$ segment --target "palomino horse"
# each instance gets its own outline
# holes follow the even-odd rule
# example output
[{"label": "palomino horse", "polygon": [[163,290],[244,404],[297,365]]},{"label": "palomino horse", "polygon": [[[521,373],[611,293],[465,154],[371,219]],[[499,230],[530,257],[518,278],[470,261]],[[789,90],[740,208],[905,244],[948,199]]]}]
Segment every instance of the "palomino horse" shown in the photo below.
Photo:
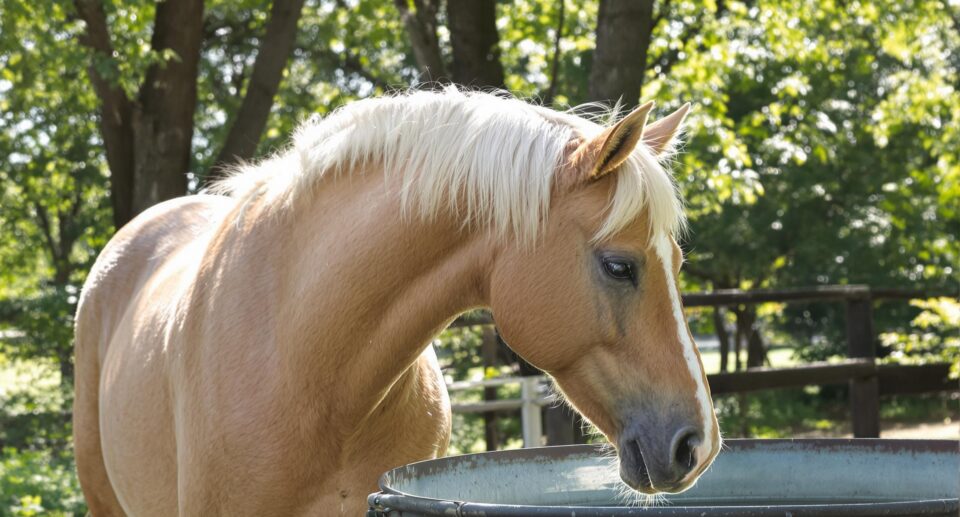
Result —
[{"label": "palomino horse", "polygon": [[431,339],[459,314],[476,307],[490,307],[504,337],[523,358],[552,375],[565,397],[617,447],[622,481],[642,493],[681,491],[690,486],[712,461],[721,443],[701,360],[683,316],[676,277],[682,258],[673,236],[684,219],[674,184],[658,159],[666,155],[686,108],[647,126],[648,103],[610,128],[500,95],[450,90],[419,92],[356,102],[299,130],[290,149],[259,164],[244,166],[218,188],[224,195],[196,195],[169,201],[149,209],[117,233],[98,259],[86,283],[77,317],[76,352],[75,446],[80,480],[93,515],[360,515],[380,473],[395,466],[446,453],[452,416]]}]

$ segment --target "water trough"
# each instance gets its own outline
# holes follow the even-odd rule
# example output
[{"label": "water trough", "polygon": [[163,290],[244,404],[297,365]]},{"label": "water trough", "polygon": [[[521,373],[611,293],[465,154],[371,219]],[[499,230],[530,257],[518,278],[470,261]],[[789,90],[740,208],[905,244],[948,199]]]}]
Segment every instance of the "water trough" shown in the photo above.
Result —
[{"label": "water trough", "polygon": [[628,506],[618,494],[621,488],[616,472],[595,446],[559,446],[466,455],[415,463],[386,472],[380,480],[381,491],[371,495],[369,516],[405,517],[426,516],[596,516],[619,515],[660,516],[957,516],[960,511],[960,441],[856,439],[815,439],[811,440],[729,440],[711,468],[688,492],[669,496],[657,506]]}]

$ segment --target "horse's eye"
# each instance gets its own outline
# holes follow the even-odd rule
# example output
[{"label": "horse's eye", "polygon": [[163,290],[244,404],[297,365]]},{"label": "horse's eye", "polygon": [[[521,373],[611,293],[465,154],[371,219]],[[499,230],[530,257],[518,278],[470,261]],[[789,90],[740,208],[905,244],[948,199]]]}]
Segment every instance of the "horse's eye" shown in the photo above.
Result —
[{"label": "horse's eye", "polygon": [[602,262],[606,274],[612,278],[618,280],[625,280],[634,281],[634,276],[633,265],[629,262],[624,261],[620,259],[604,258]]}]

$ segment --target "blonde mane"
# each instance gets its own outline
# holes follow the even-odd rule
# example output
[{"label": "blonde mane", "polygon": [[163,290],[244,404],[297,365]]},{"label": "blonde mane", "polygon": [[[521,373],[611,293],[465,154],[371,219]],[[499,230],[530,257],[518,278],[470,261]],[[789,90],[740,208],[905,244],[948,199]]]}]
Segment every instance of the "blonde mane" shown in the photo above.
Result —
[{"label": "blonde mane", "polygon": [[[340,108],[324,118],[310,119],[297,130],[290,148],[258,164],[241,165],[209,190],[243,199],[256,195],[268,197],[275,206],[285,206],[329,175],[345,174],[377,162],[387,175],[398,175],[402,178],[401,201],[406,216],[412,212],[425,219],[436,217],[443,209],[462,216],[464,225],[490,228],[501,238],[512,236],[522,243],[535,241],[548,212],[556,172],[563,164],[565,146],[573,137],[591,137],[600,133],[604,127],[571,112],[563,113],[529,104],[505,94],[461,91],[451,86],[440,92],[415,91],[357,101]],[[616,234],[647,209],[653,233],[675,234],[684,224],[682,204],[670,173],[658,159],[647,146],[640,143],[616,176],[616,188],[603,224],[594,238],[599,241]]]}]

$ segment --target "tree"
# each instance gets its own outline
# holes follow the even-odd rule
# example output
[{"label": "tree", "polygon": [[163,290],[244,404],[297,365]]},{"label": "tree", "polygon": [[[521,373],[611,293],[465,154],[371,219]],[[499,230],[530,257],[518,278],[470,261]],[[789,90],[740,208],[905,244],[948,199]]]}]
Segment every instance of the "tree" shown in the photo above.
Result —
[{"label": "tree", "polygon": [[[671,54],[687,56],[671,65],[670,73],[649,79],[646,90],[663,105],[675,105],[684,100],[697,100],[687,144],[676,168],[686,196],[691,225],[688,279],[706,286],[752,288],[852,282],[905,287],[957,282],[955,240],[942,238],[957,227],[957,147],[943,144],[957,138],[953,121],[959,115],[956,92],[957,65],[950,59],[959,39],[939,1],[919,4],[871,3],[857,6],[767,1],[751,7],[735,3],[711,11],[684,4],[674,6],[679,16],[699,19],[699,29]],[[839,343],[842,330],[832,307],[793,306],[755,320],[757,324],[789,331],[782,338],[823,335],[828,343]],[[669,56],[676,41],[655,39],[650,51]],[[878,326],[904,321],[904,314],[878,313]],[[827,347],[816,354],[836,353],[837,347]],[[842,26],[844,38],[835,37]]]},{"label": "tree", "polygon": [[647,61],[647,54],[654,25],[654,0],[601,0],[596,29],[596,47],[593,54],[590,75],[589,100],[612,104],[622,99],[627,110],[639,103]]},{"label": "tree", "polygon": [[79,285],[111,228],[108,199],[100,154],[93,144],[98,138],[96,124],[84,114],[95,109],[96,99],[88,89],[75,87],[83,81],[82,66],[85,56],[66,36],[72,29],[62,6],[54,3],[0,3],[0,154],[6,158],[0,172],[0,226],[4,229],[0,243],[0,327],[11,327],[27,334],[17,346],[6,348],[3,353],[21,357],[49,357],[57,360],[63,386],[72,381],[72,321]]},{"label": "tree", "polygon": [[440,1],[435,0],[409,0],[395,0],[394,4],[404,24],[419,72],[419,80],[429,82],[452,82],[463,86],[482,89],[504,88],[504,70],[500,59],[499,36],[496,24],[498,3],[494,0],[447,0],[446,5],[446,17],[450,38],[451,66],[446,65],[444,51],[437,36]]},{"label": "tree", "polygon": [[502,89],[505,85],[503,65],[500,60],[499,36],[496,24],[496,0],[447,0],[447,15],[453,59],[451,79],[456,83],[473,87]]},{"label": "tree", "polygon": [[395,0],[396,7],[400,13],[410,39],[412,49],[422,81],[442,81],[447,75],[437,35],[437,16],[440,4],[439,0],[413,0],[414,11],[410,9],[411,0]]},{"label": "tree", "polygon": [[[111,175],[111,191],[115,226],[119,228],[140,211],[160,201],[185,194],[191,169],[195,114],[197,107],[197,81],[204,35],[204,0],[167,0],[156,5],[149,50],[141,55],[129,49],[116,49],[112,40],[104,4],[97,0],[75,0],[74,7],[85,28],[79,39],[91,52],[92,58],[87,70],[100,102],[100,125]],[[218,163],[223,164],[253,156],[295,36],[303,0],[278,0],[273,6],[271,20],[261,44],[244,100],[232,124]],[[133,65],[133,73],[125,74],[122,57],[142,60]]]},{"label": "tree", "polygon": [[295,43],[297,32],[297,24],[302,12],[304,0],[274,0],[271,11],[270,19],[247,85],[247,91],[242,103],[232,123],[231,128],[214,164],[211,176],[216,177],[222,168],[239,160],[250,160],[255,154],[283,74],[286,63]]},{"label": "tree", "polygon": [[101,102],[100,124],[111,174],[111,196],[113,201],[115,226],[119,228],[136,214],[153,204],[186,193],[193,131],[193,118],[196,101],[196,78],[202,39],[203,0],[168,0],[157,5],[150,47],[152,63],[147,66],[143,79],[132,92],[127,92],[117,79],[118,70],[103,3],[96,0],[75,0],[74,5],[78,15],[87,26],[80,40],[94,54],[88,69],[93,86]]}]

